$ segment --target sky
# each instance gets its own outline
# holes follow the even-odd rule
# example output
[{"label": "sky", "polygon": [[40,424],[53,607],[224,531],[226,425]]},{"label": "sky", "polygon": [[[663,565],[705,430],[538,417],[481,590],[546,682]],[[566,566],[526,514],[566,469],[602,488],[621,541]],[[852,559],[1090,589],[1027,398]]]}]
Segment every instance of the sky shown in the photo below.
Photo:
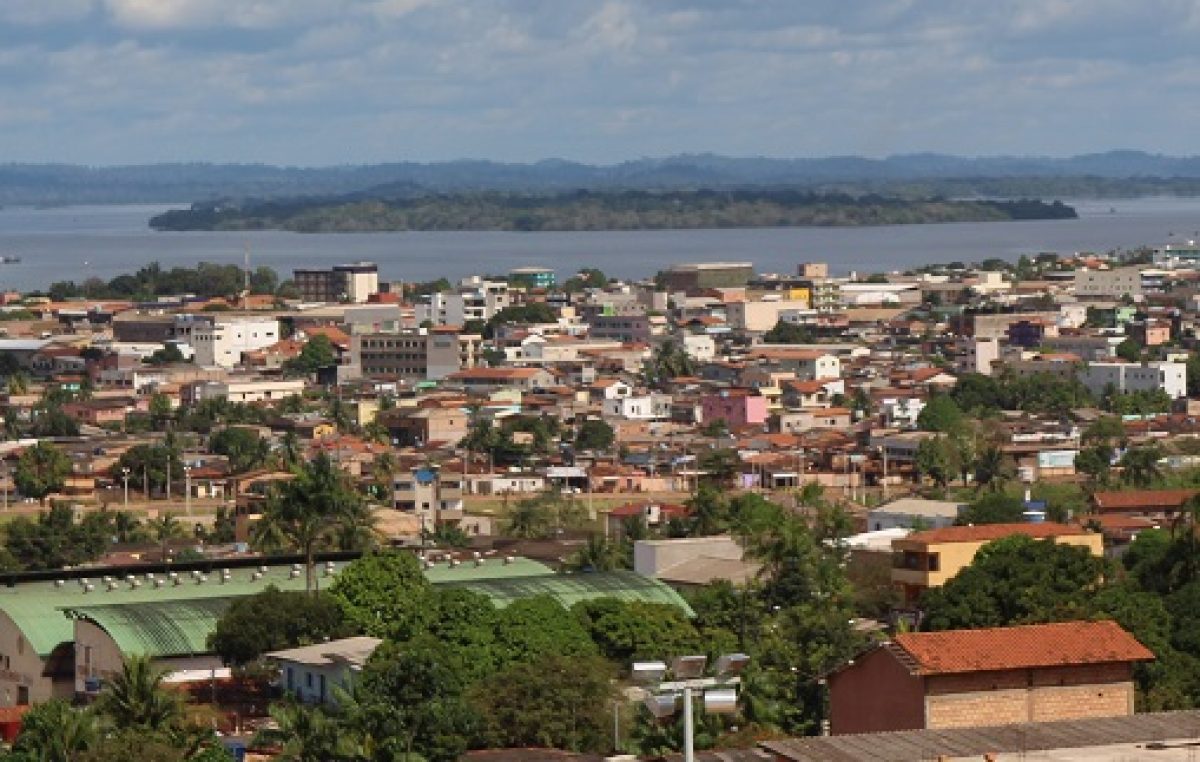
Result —
[{"label": "sky", "polygon": [[476,158],[524,162],[554,157],[600,164],[685,153],[788,157],[938,152],[965,155],[1066,155],[1123,148],[1192,156],[1200,118],[1200,0],[330,0],[0,0],[0,161],[63,162],[102,165],[179,161],[254,162],[303,166]]}]

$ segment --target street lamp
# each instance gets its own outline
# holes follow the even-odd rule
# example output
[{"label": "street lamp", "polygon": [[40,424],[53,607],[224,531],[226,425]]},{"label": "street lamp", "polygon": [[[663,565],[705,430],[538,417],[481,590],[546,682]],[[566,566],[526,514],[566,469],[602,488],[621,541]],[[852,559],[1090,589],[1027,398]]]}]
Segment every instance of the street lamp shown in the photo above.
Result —
[{"label": "street lamp", "polygon": [[[740,683],[741,674],[749,663],[749,656],[742,653],[724,654],[718,659],[713,676],[705,676],[708,658],[703,655],[689,655],[676,658],[669,669],[665,663],[660,661],[637,662],[633,664],[631,672],[634,681],[644,685],[648,693],[643,703],[655,718],[663,719],[674,715],[678,701],[682,697],[684,726],[684,762],[694,762],[694,730],[693,705],[694,691],[702,690],[704,712],[711,714],[729,714],[735,712],[737,699],[735,686]],[[669,670],[672,679],[663,681]]]},{"label": "street lamp", "polygon": [[183,469],[185,477],[185,515],[190,516],[191,514],[190,506],[191,500],[191,475],[192,467],[189,465],[184,465]]},{"label": "street lamp", "polygon": [[129,508],[129,486],[130,470],[127,466],[121,469],[124,486],[124,508],[127,512]]}]

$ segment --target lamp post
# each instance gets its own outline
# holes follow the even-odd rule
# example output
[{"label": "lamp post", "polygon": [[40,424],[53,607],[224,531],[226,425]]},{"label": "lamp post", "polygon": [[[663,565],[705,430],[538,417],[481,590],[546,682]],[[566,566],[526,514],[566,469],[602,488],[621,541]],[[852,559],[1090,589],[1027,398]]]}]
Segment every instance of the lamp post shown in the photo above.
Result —
[{"label": "lamp post", "polygon": [[190,504],[191,502],[191,475],[192,467],[189,465],[184,465],[183,468],[185,479],[185,513],[187,516],[191,516]]},{"label": "lamp post", "polygon": [[121,469],[124,486],[124,508],[127,512],[129,508],[129,486],[130,470],[127,466]]},{"label": "lamp post", "polygon": [[696,691],[703,691],[704,712],[712,714],[728,714],[736,712],[736,685],[740,683],[740,676],[749,662],[749,656],[740,652],[719,656],[713,676],[705,676],[708,658],[702,654],[677,657],[670,666],[671,680],[664,680],[669,669],[664,662],[635,662],[632,668],[633,679],[645,686],[648,693],[643,702],[656,718],[661,719],[675,715],[677,702],[682,696],[684,727],[684,762],[694,762],[694,728],[693,701]]}]

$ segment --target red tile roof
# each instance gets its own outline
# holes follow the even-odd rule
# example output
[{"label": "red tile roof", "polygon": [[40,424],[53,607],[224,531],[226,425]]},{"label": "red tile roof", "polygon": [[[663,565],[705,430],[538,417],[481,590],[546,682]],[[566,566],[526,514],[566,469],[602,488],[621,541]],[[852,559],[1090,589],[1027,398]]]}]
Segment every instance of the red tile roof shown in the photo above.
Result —
[{"label": "red tile roof", "polygon": [[1076,621],[1060,623],[966,630],[897,634],[892,644],[914,674],[933,675],[1154,660],[1154,654],[1114,621]]},{"label": "red tile roof", "polygon": [[955,526],[916,532],[904,538],[904,542],[917,542],[931,544],[939,543],[992,541],[1015,535],[1021,535],[1037,539],[1043,539],[1061,536],[1083,535],[1089,533],[1084,528],[1051,522],[1042,523],[1016,523],[986,524],[970,526]]},{"label": "red tile roof", "polygon": [[1093,497],[1096,507],[1101,511],[1150,511],[1166,509],[1177,509],[1193,496],[1200,494],[1200,490],[1190,489],[1173,489],[1169,490],[1143,490],[1124,492],[1096,492]]}]

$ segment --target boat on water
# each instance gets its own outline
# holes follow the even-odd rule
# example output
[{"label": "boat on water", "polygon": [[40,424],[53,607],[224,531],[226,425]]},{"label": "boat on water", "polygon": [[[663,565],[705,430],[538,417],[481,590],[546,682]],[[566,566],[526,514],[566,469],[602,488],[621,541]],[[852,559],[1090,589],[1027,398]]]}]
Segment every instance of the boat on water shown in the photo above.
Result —
[{"label": "boat on water", "polygon": [[14,264],[21,263],[22,259],[18,256],[0,256],[0,264]]}]

